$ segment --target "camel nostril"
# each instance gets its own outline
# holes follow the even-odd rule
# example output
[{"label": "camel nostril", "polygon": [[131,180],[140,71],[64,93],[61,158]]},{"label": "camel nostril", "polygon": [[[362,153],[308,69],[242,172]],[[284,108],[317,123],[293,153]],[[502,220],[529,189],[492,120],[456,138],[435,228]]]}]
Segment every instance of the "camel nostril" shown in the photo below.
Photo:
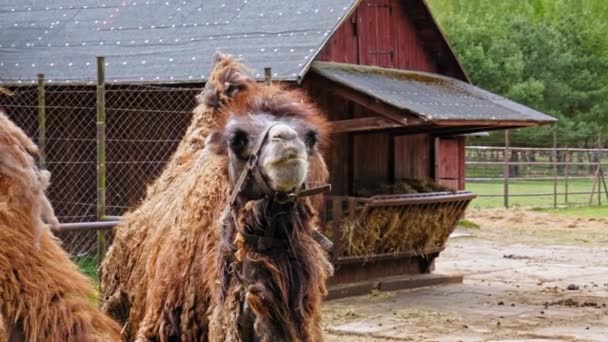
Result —
[{"label": "camel nostril", "polygon": [[277,141],[275,142],[284,141],[289,141],[293,140],[297,138],[297,134],[295,130],[294,130],[290,127],[286,125],[280,125],[275,126],[271,129],[270,134],[269,134],[272,141]]}]

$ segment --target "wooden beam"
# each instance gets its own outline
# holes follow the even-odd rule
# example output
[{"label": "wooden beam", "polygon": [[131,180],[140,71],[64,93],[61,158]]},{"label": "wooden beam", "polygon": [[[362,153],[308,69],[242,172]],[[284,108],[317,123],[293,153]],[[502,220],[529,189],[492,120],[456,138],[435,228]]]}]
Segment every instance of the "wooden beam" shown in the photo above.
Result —
[{"label": "wooden beam", "polygon": [[528,127],[539,126],[545,124],[550,124],[551,122],[522,121],[482,120],[437,120],[432,123],[438,126],[495,126],[524,127]]},{"label": "wooden beam", "polygon": [[[412,126],[400,127],[389,129],[386,131],[394,135],[405,135],[423,133],[429,134],[433,137],[449,136],[465,134],[483,131],[488,131],[509,129],[521,127],[519,126],[471,126],[457,127],[426,125],[416,125]],[[353,132],[353,134],[366,134],[366,132],[362,131],[360,132]]]},{"label": "wooden beam", "polygon": [[333,300],[348,297],[362,295],[370,293],[374,291],[393,291],[403,289],[412,289],[424,287],[454,284],[462,283],[463,279],[462,275],[454,274],[455,275],[431,274],[406,274],[404,275],[392,276],[388,277],[371,279],[364,281],[338,284],[329,286],[329,292],[326,300]]},{"label": "wooden beam", "polygon": [[405,111],[401,110],[383,102],[371,96],[365,94],[341,84],[328,79],[314,73],[310,78],[314,79],[314,84],[326,91],[328,91],[355,103],[402,126],[408,126],[414,124],[418,124],[423,122],[418,115]]},{"label": "wooden beam", "polygon": [[365,131],[380,130],[392,128],[402,127],[402,125],[395,122],[379,116],[373,117],[368,117],[353,119],[343,120],[339,120],[330,122],[332,129],[332,133],[341,133],[354,132]]}]

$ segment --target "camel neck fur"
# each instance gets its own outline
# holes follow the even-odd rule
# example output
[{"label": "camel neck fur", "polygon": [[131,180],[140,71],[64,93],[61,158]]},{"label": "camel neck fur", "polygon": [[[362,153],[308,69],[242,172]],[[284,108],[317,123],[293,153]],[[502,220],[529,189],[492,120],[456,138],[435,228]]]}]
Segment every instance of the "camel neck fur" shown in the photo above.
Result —
[{"label": "camel neck fur", "polygon": [[[318,322],[316,309],[326,293],[325,284],[326,279],[331,273],[331,265],[326,258],[326,254],[312,237],[315,212],[307,200],[299,199],[295,202],[283,204],[271,203],[266,199],[248,201],[235,211],[236,216],[226,215],[220,248],[220,272],[221,302],[237,301],[239,305],[232,305],[239,309],[237,322],[240,340],[248,341],[247,336],[256,336],[261,341],[318,341],[321,337],[320,327],[311,322]],[[268,231],[272,234],[271,238],[278,243],[261,246],[251,237],[268,235]]]}]

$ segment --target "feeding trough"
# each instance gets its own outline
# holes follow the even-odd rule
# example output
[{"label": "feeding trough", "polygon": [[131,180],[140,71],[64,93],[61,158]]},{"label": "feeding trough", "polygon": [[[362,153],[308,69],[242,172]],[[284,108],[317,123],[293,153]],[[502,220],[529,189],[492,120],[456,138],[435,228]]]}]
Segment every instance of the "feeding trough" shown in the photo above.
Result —
[{"label": "feeding trough", "polygon": [[431,273],[434,260],[444,248],[447,240],[475,194],[469,191],[455,191],[453,192],[437,192],[410,194],[377,195],[371,197],[327,196],[328,210],[326,216],[325,233],[333,238],[334,244],[332,254],[336,272],[330,283],[335,284],[351,283],[397,275]]}]

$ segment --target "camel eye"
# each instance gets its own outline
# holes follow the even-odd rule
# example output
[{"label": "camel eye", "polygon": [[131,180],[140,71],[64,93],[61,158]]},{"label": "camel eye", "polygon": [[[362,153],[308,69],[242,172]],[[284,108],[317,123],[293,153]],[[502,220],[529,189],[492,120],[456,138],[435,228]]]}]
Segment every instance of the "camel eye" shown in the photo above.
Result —
[{"label": "camel eye", "polygon": [[238,153],[243,152],[243,151],[249,142],[249,138],[247,133],[246,132],[241,130],[237,130],[231,137],[229,141],[230,148],[238,154]]},{"label": "camel eye", "polygon": [[312,148],[317,144],[319,137],[319,135],[317,131],[315,130],[311,130],[307,132],[305,136],[305,142],[308,147],[308,148]]}]

